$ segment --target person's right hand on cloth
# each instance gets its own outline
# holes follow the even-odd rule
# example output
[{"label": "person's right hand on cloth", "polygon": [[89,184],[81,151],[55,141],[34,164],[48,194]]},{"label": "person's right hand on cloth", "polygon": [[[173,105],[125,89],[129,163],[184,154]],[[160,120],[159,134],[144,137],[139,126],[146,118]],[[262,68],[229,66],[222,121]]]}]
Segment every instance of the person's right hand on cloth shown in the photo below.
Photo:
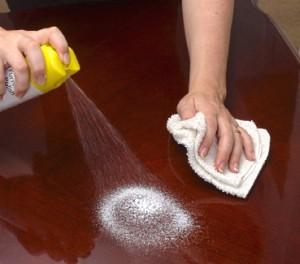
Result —
[{"label": "person's right hand on cloth", "polygon": [[199,151],[200,157],[205,158],[215,138],[217,135],[218,143],[217,155],[215,161],[215,166],[218,171],[222,173],[227,165],[232,172],[238,173],[239,169],[240,158],[244,150],[247,159],[254,161],[255,157],[252,140],[248,134],[243,128],[239,127],[236,121],[224,105],[221,96],[206,94],[200,91],[191,91],[182,98],[177,107],[177,111],[182,119],[187,119],[193,117],[197,112],[201,112],[204,114],[207,126],[206,134],[200,146]]},{"label": "person's right hand on cloth", "polygon": [[217,155],[215,162],[216,169],[222,173],[227,166],[233,172],[238,172],[241,154],[244,150],[247,159],[251,160],[255,159],[252,140],[245,130],[239,127],[236,121],[224,105],[226,93],[226,79],[227,63],[230,35],[234,6],[234,0],[183,0],[182,2],[184,23],[187,46],[189,51],[190,63],[189,91],[178,103],[177,110],[181,118],[185,119],[193,117],[198,112],[202,112],[205,117],[207,125],[207,132],[199,150],[199,154],[203,158],[206,156],[212,144],[214,138],[217,137],[218,143]]}]

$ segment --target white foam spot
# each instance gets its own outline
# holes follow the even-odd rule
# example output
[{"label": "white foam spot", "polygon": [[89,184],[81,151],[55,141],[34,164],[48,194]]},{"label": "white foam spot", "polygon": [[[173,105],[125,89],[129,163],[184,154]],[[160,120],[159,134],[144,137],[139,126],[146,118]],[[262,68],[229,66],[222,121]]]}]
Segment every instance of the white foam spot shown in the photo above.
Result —
[{"label": "white foam spot", "polygon": [[121,188],[106,197],[100,204],[98,214],[103,227],[111,236],[124,245],[138,249],[163,248],[169,247],[176,241],[184,239],[191,232],[193,225],[193,220],[189,213],[171,196],[156,189],[151,187],[131,186],[132,187]]}]

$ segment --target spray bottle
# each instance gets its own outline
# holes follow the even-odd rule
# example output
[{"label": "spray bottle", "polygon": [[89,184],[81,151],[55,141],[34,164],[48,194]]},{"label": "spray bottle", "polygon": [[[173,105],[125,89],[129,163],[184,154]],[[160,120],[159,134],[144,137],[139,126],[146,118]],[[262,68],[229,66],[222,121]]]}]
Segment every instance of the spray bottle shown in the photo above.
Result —
[{"label": "spray bottle", "polygon": [[46,93],[59,87],[63,83],[72,75],[80,70],[80,66],[77,59],[75,54],[71,48],[69,48],[70,61],[69,65],[63,64],[54,48],[47,44],[41,46],[42,53],[45,61],[45,73],[46,79],[44,85],[39,85],[31,79],[30,87],[25,95],[21,98],[15,97],[15,76],[12,68],[10,67],[6,70],[5,83],[6,92],[4,96],[2,101],[0,101],[0,111],[2,111],[15,106],[36,97]]}]

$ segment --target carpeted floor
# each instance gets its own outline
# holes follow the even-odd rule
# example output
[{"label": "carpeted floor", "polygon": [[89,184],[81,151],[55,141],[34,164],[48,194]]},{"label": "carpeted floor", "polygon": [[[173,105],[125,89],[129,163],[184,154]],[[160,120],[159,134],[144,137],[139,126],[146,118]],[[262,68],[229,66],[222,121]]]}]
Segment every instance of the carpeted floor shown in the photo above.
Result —
[{"label": "carpeted floor", "polygon": [[5,0],[0,0],[0,13],[4,12],[4,13],[9,11],[8,5],[7,4]]},{"label": "carpeted floor", "polygon": [[259,8],[269,15],[273,21],[277,26],[281,32],[290,43],[293,48],[297,51],[300,57],[300,0],[258,0],[257,3]]}]

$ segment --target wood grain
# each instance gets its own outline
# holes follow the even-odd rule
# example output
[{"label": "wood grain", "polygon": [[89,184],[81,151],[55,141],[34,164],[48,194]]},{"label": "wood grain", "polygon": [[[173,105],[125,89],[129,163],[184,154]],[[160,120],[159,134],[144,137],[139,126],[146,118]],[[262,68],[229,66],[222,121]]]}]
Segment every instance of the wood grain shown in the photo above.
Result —
[{"label": "wood grain", "polygon": [[17,28],[35,29],[52,25],[60,27],[77,53],[83,70],[74,77],[77,83],[105,115],[109,121],[120,133],[142,164],[191,211],[200,224],[200,232],[195,233],[192,243],[187,247],[165,252],[155,252],[147,256],[133,254],[116,243],[99,228],[94,210],[104,194],[97,191],[100,178],[95,179],[88,168],[73,118],[69,101],[64,87],[42,97],[0,114],[0,261],[5,264],[48,263],[153,263],[160,264],[223,263],[299,263],[300,259],[300,168],[299,164],[300,146],[300,122],[299,65],[271,22],[248,1],[237,0],[230,53],[228,76],[228,93],[227,106],[237,118],[255,120],[258,126],[267,128],[272,136],[271,154],[248,198],[244,200],[226,196],[201,180],[192,172],[187,163],[184,149],[174,143],[165,129],[165,120],[175,111],[177,102],[187,90],[187,78],[188,62],[183,33],[179,2],[173,0],[143,1],[128,0],[85,4],[20,13],[14,13],[9,16]]}]

